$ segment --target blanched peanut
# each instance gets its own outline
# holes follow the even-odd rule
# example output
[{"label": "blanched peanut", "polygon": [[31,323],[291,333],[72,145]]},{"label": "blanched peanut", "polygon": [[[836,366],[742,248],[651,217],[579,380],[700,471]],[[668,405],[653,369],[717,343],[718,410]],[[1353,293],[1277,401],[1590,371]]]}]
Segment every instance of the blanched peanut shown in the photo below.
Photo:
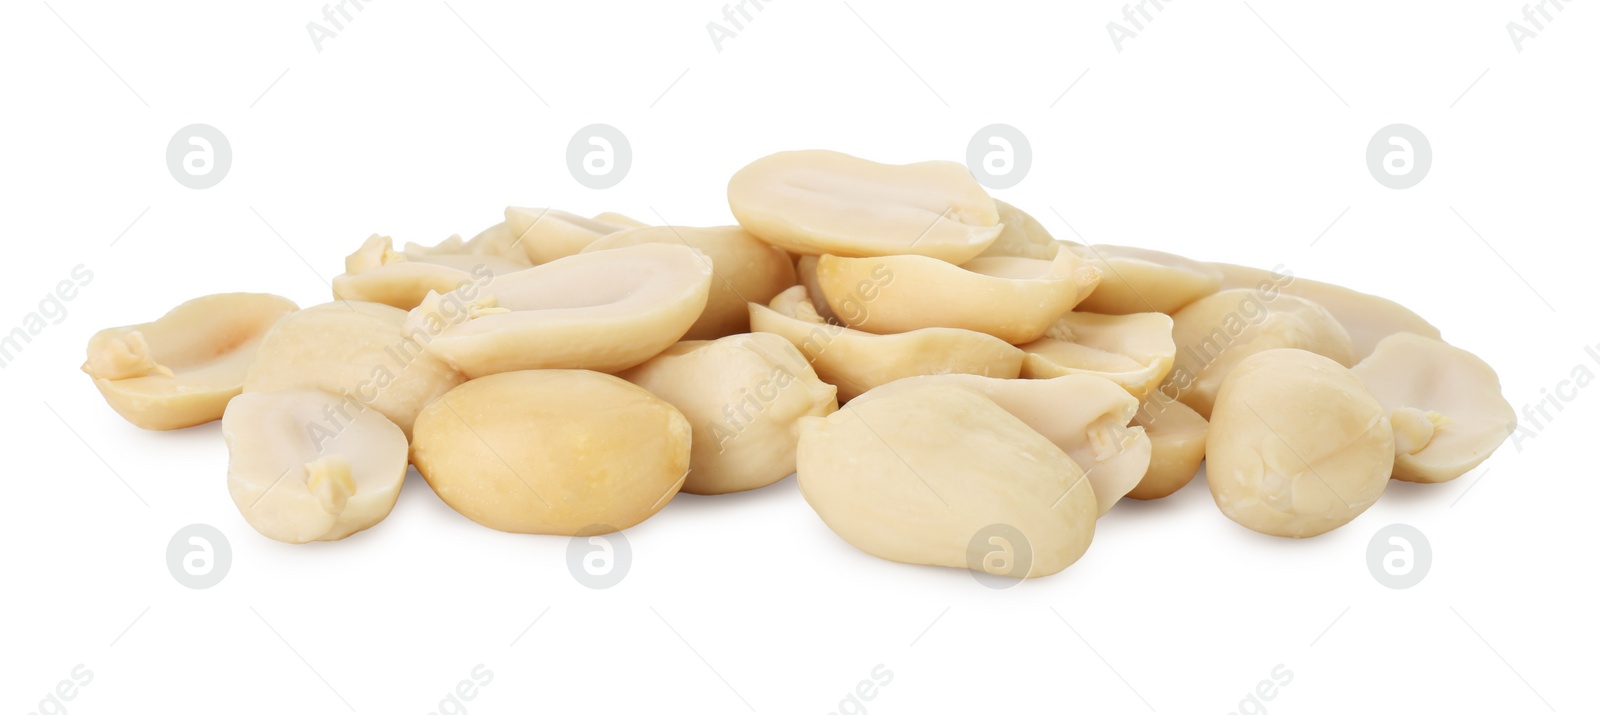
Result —
[{"label": "blanched peanut", "polygon": [[1315,302],[1332,314],[1350,336],[1353,360],[1359,361],[1370,355],[1380,341],[1389,335],[1406,332],[1440,340],[1439,330],[1417,314],[1393,301],[1340,286],[1292,276],[1286,271],[1282,273],[1223,263],[1213,263],[1223,274],[1223,289],[1246,288],[1262,291],[1276,290]]},{"label": "blanched peanut", "polygon": [[1146,500],[1166,497],[1185,486],[1193,479],[1205,457],[1208,424],[1207,420],[1185,405],[1158,392],[1152,394],[1135,413],[1135,423],[1144,428],[1152,448],[1149,468],[1136,487],[1126,495],[1131,498]]},{"label": "blanched peanut", "polygon": [[1105,245],[1081,246],[1075,244],[1068,247],[1104,274],[1096,290],[1081,303],[1080,309],[1088,312],[1117,315],[1144,312],[1158,312],[1173,314],[1188,304],[1217,291],[1221,281],[1221,272],[1216,268],[1178,255],[1140,248]]},{"label": "blanched peanut", "polygon": [[332,282],[335,299],[375,302],[406,310],[414,308],[431,292],[448,292],[467,282],[486,280],[492,276],[522,269],[527,265],[494,256],[469,254],[458,236],[432,248],[408,245],[405,252],[394,251],[390,237],[373,234],[358,251],[346,258],[345,273],[335,277]]},{"label": "blanched peanut", "polygon": [[1124,388],[1137,400],[1144,400],[1165,378],[1173,365],[1176,349],[1172,336],[1173,320],[1164,313],[1136,313],[1119,316],[1111,316],[1073,311],[1065,314],[1039,340],[1020,346],[1026,355],[1021,376],[1028,378],[1046,378],[1072,374],[1097,375],[1111,380]]},{"label": "blanched peanut", "polygon": [[375,525],[391,513],[407,472],[407,439],[399,428],[376,411],[349,405],[343,398],[313,388],[244,393],[230,401],[222,420],[222,433],[229,450],[228,486],[231,497],[248,523],[264,536],[288,543],[338,540]]},{"label": "blanched peanut", "polygon": [[505,221],[511,233],[516,237],[514,244],[522,249],[528,259],[536,266],[577,254],[597,239],[626,228],[558,210],[546,208],[506,207]]},{"label": "blanched peanut", "polygon": [[1231,372],[1218,395],[1206,442],[1208,479],[1215,502],[1228,517],[1243,526],[1265,534],[1298,538],[1319,535],[1347,523],[1377,500],[1388,483],[1395,456],[1394,436],[1384,409],[1350,370],[1323,356],[1297,349],[1270,349],[1244,358]]},{"label": "blanched peanut", "polygon": [[524,267],[531,267],[532,263],[520,245],[519,237],[504,220],[485,229],[462,245],[462,252],[471,255],[491,256]]},{"label": "blanched peanut", "polygon": [[1401,332],[1385,337],[1368,357],[1351,369],[1390,414],[1397,449],[1393,477],[1404,481],[1438,483],[1459,477],[1482,463],[1513,431],[1517,415],[1501,393],[1499,379],[1492,367],[1471,353],[1432,338]]},{"label": "blanched peanut", "polygon": [[1032,556],[1018,566],[1028,578],[1055,574],[1076,561],[1090,545],[1096,518],[1095,496],[1081,468],[1057,446],[989,399],[972,390],[951,385],[930,384],[844,408],[827,418],[804,418],[798,452],[798,479],[803,495],[831,530],[862,551],[892,561],[966,568],[970,565],[969,549],[982,530],[999,523],[1018,530],[1028,543],[1005,545]]},{"label": "blanched peanut", "polygon": [[727,185],[730,208],[740,224],[753,235],[795,254],[829,254],[851,258],[908,254],[928,256],[960,264],[984,251],[1001,233],[995,204],[964,165],[939,160],[906,165],[881,164],[831,151],[811,150],[782,152],[756,160],[736,173]]},{"label": "blanched peanut", "polygon": [[425,405],[463,381],[462,376],[424,350],[430,334],[405,330],[406,312],[390,306],[367,302],[347,301],[313,306],[287,317],[267,333],[244,382],[245,392],[277,391],[292,388],[314,388],[341,397],[350,411],[366,405],[396,424],[409,437],[415,418]]},{"label": "blanched peanut", "polygon": [[1129,427],[1139,402],[1114,383],[1098,376],[1074,375],[1038,380],[1004,379],[952,374],[905,378],[876,388],[851,401],[853,407],[878,399],[935,385],[949,385],[970,389],[986,397],[1058,446],[1086,472],[1097,503],[1097,515],[1103,515],[1144,477],[1151,459],[1151,442],[1141,427]]},{"label": "blanched peanut", "polygon": [[691,426],[678,410],[641,388],[613,376],[581,370],[533,370],[498,374],[466,382],[430,405],[418,416],[412,450],[413,463],[444,502],[465,516],[490,528],[517,533],[588,535],[627,528],[656,513],[678,492],[690,464]]},{"label": "blanched peanut", "polygon": [[471,378],[523,369],[578,368],[614,372],[639,364],[675,343],[704,312],[713,275],[707,256],[685,245],[647,244],[574,255],[528,269],[495,277],[480,289],[472,285],[441,296],[433,295],[412,311],[405,324],[408,332],[422,329],[434,336],[426,349]]},{"label": "blanched peanut", "polygon": [[755,238],[738,226],[705,228],[685,227],[651,227],[618,231],[597,240],[584,249],[584,253],[649,243],[687,245],[704,253],[710,261],[713,272],[706,308],[684,336],[683,340],[708,340],[750,331],[747,302],[767,303],[779,292],[796,284],[795,269],[788,254]]},{"label": "blanched peanut", "polygon": [[182,303],[154,322],[102,330],[91,336],[82,370],[91,377],[107,403],[128,422],[145,429],[167,430],[193,426],[220,418],[228,401],[242,391],[247,372],[267,331],[284,316],[293,313],[298,307],[289,300],[271,294],[233,293],[204,296]]},{"label": "blanched peanut", "polygon": [[770,307],[750,303],[751,330],[779,334],[800,350],[811,363],[822,380],[837,387],[840,402],[847,401],[874,387],[902,378],[920,375],[955,373],[1014,379],[1019,373],[1024,354],[1015,347],[991,335],[953,328],[928,328],[890,335],[877,335],[823,322],[802,286],[795,286],[775,296]]},{"label": "blanched peanut", "polygon": [[766,333],[727,336],[715,341],[683,341],[643,364],[618,375],[670,403],[686,416],[693,430],[691,468],[682,490],[694,494],[722,494],[767,486],[794,472],[799,419],[808,416],[823,417],[837,410],[836,388],[821,381],[799,351],[782,337]]},{"label": "blanched peanut", "polygon": [[838,325],[843,324],[834,313],[823,296],[817,274],[820,256],[814,255],[801,255],[796,260],[797,281],[806,288],[806,293],[816,312],[826,323]]},{"label": "blanched peanut", "polygon": [[600,223],[618,227],[620,229],[643,228],[648,227],[649,224],[619,213],[610,211],[598,213],[591,219]]},{"label": "blanched peanut", "polygon": [[1099,281],[1099,272],[1068,251],[1051,261],[1006,257],[976,258],[959,267],[938,259],[914,255],[856,258],[823,255],[818,262],[818,282],[831,309],[845,324],[871,333],[888,334],[932,327],[959,328],[989,334],[1016,345],[1038,339],[1056,319],[1076,305]]},{"label": "blanched peanut", "polygon": [[1174,315],[1173,337],[1177,350],[1174,367],[1160,389],[1169,396],[1175,397],[1209,420],[1218,391],[1231,370],[1244,359],[1255,353],[1274,348],[1298,348],[1325,356],[1344,366],[1354,365],[1349,338],[1337,320],[1318,304],[1301,298],[1272,292],[1237,289],[1212,294],[1187,306]]},{"label": "blanched peanut", "polygon": [[1003,228],[997,239],[978,257],[1011,257],[1053,260],[1066,243],[1054,240],[1050,233],[1035,218],[1018,208],[997,199],[995,203],[999,220]]}]

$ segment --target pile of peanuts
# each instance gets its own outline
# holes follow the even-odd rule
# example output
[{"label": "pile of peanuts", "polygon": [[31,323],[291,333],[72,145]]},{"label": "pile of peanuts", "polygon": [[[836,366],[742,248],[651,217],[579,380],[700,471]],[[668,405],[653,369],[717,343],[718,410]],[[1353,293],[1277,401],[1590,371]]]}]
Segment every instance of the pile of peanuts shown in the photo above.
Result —
[{"label": "pile of peanuts", "polygon": [[1375,502],[1391,480],[1444,483],[1478,466],[1511,433],[1515,418],[1491,366],[1442,339],[1425,319],[1386,299],[1272,270],[1201,262],[1161,252],[1058,241],[1027,213],[990,197],[962,164],[938,161],[889,166],[830,151],[794,151],[760,158],[731,177],[726,195],[737,225],[706,228],[646,225],[615,213],[588,218],[550,209],[507,208],[504,220],[474,237],[400,249],[376,234],[347,258],[330,303],[302,309],[278,295],[233,293],[194,298],[151,323],[102,330],[91,338],[84,369],[111,407],[139,428],[173,430],[219,419],[229,453],[228,488],[244,519],[265,537],[291,543],[343,539],[386,518],[412,464],[445,503],[478,524],[518,534],[590,535],[628,528],[655,514],[678,493],[722,494],[765,487],[795,473],[806,501],[831,530],[862,551],[894,561],[996,571],[982,556],[998,534],[1023,553],[1000,573],[1025,578],[1057,573],[1083,556],[1099,519],[1122,498],[1159,499],[1187,485],[1205,460],[1209,487],[1222,514],[1248,529],[1284,537],[1312,537],[1346,524]]}]

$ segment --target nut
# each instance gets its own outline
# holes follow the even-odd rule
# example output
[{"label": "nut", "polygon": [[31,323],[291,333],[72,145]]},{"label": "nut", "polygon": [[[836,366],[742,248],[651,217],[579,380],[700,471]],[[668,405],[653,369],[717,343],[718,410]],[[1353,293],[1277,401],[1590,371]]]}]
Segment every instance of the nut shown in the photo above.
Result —
[{"label": "nut", "polygon": [[602,212],[595,215],[592,220],[604,224],[608,224],[619,229],[644,228],[650,225],[640,221],[616,212]]},{"label": "nut", "polygon": [[1038,339],[1057,318],[1071,309],[1096,286],[1100,274],[1068,251],[1051,260],[1005,257],[974,258],[959,267],[938,259],[915,255],[849,259],[825,254],[819,259],[817,276],[824,296],[834,313],[848,326],[879,334],[899,333],[929,327],[959,328],[989,334],[1016,345]]},{"label": "nut", "polygon": [[434,336],[426,349],[471,378],[523,369],[578,368],[612,372],[636,366],[675,343],[704,312],[713,275],[707,256],[687,246],[656,243],[577,254],[525,270],[497,276],[480,289],[471,285],[441,296],[433,296],[411,312],[406,322],[407,333],[422,329]]},{"label": "nut", "polygon": [[1215,501],[1227,517],[1247,528],[1270,535],[1300,538],[1318,535],[1348,523],[1378,499],[1388,483],[1395,456],[1394,438],[1385,410],[1350,370],[1325,357],[1299,349],[1270,349],[1244,357],[1232,371],[1218,395],[1206,442],[1208,481]]},{"label": "nut", "polygon": [[376,525],[390,513],[397,499],[407,471],[407,441],[400,428],[377,412],[350,405],[343,398],[316,389],[298,389],[244,393],[229,402],[220,426],[229,451],[228,487],[231,497],[248,523],[266,537],[289,543],[338,540]]},{"label": "nut", "polygon": [[902,378],[920,375],[955,373],[1014,379],[1019,373],[1024,354],[1011,344],[986,334],[954,328],[928,328],[890,335],[876,335],[826,323],[817,313],[803,286],[795,286],[775,296],[770,307],[750,303],[752,331],[775,333],[785,338],[805,355],[823,381],[836,386],[842,403],[868,390]]},{"label": "nut", "polygon": [[488,256],[505,260],[523,267],[530,267],[532,264],[521,246],[517,235],[506,221],[502,221],[485,229],[462,245],[461,252],[473,255]]},{"label": "nut", "polygon": [[444,502],[471,520],[498,530],[519,533],[586,535],[627,528],[654,514],[678,492],[690,464],[691,426],[672,405],[617,377],[583,370],[537,370],[502,373],[466,382],[427,407],[417,418],[412,462]]},{"label": "nut", "polygon": [[229,400],[242,391],[245,377],[265,333],[284,316],[293,313],[298,307],[287,299],[268,294],[232,293],[205,296],[182,303],[154,322],[101,330],[90,338],[82,371],[91,376],[107,403],[127,421],[144,429],[167,430],[193,426],[220,418]]},{"label": "nut", "polygon": [[834,313],[823,297],[817,273],[820,256],[814,255],[801,255],[796,260],[796,268],[798,284],[805,287],[807,295],[816,313],[827,323],[837,325],[843,324]]},{"label": "nut", "polygon": [[1115,316],[1070,311],[1056,321],[1042,339],[1020,346],[1026,354],[1021,375],[1027,378],[1048,378],[1071,374],[1095,375],[1109,379],[1126,389],[1137,400],[1144,400],[1167,376],[1173,364],[1176,349],[1172,336],[1173,320],[1164,313],[1137,313]]},{"label": "nut", "polygon": [[1209,425],[1205,419],[1189,407],[1156,391],[1143,403],[1135,414],[1135,423],[1143,428],[1151,444],[1151,454],[1149,468],[1136,487],[1126,495],[1131,498],[1145,500],[1162,498],[1170,495],[1185,486],[1193,479],[1206,455],[1205,449]]},{"label": "nut", "polygon": [[373,234],[361,248],[346,259],[346,272],[333,278],[334,299],[374,302],[409,310],[420,304],[430,292],[448,292],[465,283],[486,280],[492,276],[523,269],[527,265],[494,256],[469,254],[458,237],[433,247],[408,246],[405,252],[394,252],[390,237]]},{"label": "nut", "polygon": [[1096,500],[1098,515],[1103,515],[1145,476],[1151,455],[1151,442],[1141,427],[1129,427],[1139,402],[1113,382],[1097,376],[1071,375],[1050,379],[1022,380],[951,374],[906,378],[874,389],[852,401],[852,406],[932,385],[950,385],[969,389],[979,393],[1051,441],[1085,470]]},{"label": "nut", "polygon": [[928,384],[843,408],[827,418],[803,418],[798,453],[798,481],[804,497],[831,530],[861,551],[892,561],[968,568],[968,547],[973,538],[989,525],[1004,524],[1019,530],[1032,550],[1024,575],[1031,578],[1053,574],[1075,562],[1090,545],[1096,516],[1095,497],[1079,466],[1054,444],[989,399],[972,390],[952,385]]},{"label": "nut", "polygon": [[1221,283],[1221,272],[1214,267],[1173,254],[1138,248],[1107,245],[1081,246],[1074,244],[1068,248],[1103,273],[1100,284],[1080,305],[1081,309],[1088,312],[1117,315],[1144,312],[1174,313],[1188,304],[1217,291]]},{"label": "nut", "polygon": [[283,319],[267,334],[243,384],[246,392],[276,391],[291,388],[313,388],[341,397],[350,411],[366,405],[399,426],[408,438],[417,415],[427,404],[463,381],[462,376],[426,351],[430,335],[405,328],[407,312],[391,306],[368,302],[346,301],[310,307]]},{"label": "nut", "polygon": [[682,490],[694,494],[722,494],[767,486],[794,472],[799,419],[806,416],[826,416],[838,409],[835,387],[821,381],[799,351],[782,337],[766,333],[727,336],[715,341],[683,341],[643,364],[618,375],[679,408],[693,428],[691,468]]},{"label": "nut", "polygon": [[555,209],[507,207],[505,211],[505,223],[515,238],[513,245],[521,248],[527,258],[535,266],[577,254],[600,237],[622,230],[623,226],[613,225]]},{"label": "nut", "polygon": [[1354,365],[1349,338],[1340,324],[1321,306],[1305,299],[1269,291],[1235,289],[1215,293],[1191,304],[1173,315],[1173,337],[1177,350],[1174,366],[1160,389],[1170,397],[1175,397],[1209,420],[1216,394],[1230,371],[1241,361],[1254,353],[1273,348],[1298,348],[1325,356],[1344,366]]},{"label": "nut", "polygon": [[623,230],[598,239],[583,251],[588,252],[651,243],[687,245],[704,253],[710,261],[714,273],[705,310],[684,336],[683,340],[708,340],[750,331],[747,302],[767,303],[779,292],[796,284],[794,265],[787,253],[755,238],[738,226],[706,228],[676,227],[652,227]]},{"label": "nut", "polygon": [[1439,330],[1414,312],[1390,300],[1336,285],[1295,277],[1281,267],[1273,271],[1221,263],[1212,263],[1224,274],[1223,289],[1250,288],[1260,291],[1269,291],[1273,285],[1283,293],[1316,302],[1334,316],[1350,336],[1353,361],[1359,361],[1370,355],[1381,340],[1392,334],[1406,332],[1441,340]]},{"label": "nut", "polygon": [[757,160],[738,171],[728,184],[728,202],[737,220],[748,232],[791,253],[863,257],[909,254],[928,256],[960,264],[984,251],[1001,233],[995,204],[963,164],[938,160],[905,165],[882,164],[827,150],[779,152]]},{"label": "nut", "polygon": [[999,220],[1003,228],[999,236],[979,257],[1012,257],[1050,260],[1055,259],[1065,243],[1054,239],[1048,231],[1032,216],[1016,207],[996,199],[995,203]]},{"label": "nut", "polygon": [[1397,448],[1393,478],[1405,481],[1432,483],[1449,481],[1473,469],[1489,457],[1514,429],[1517,415],[1501,393],[1499,379],[1492,367],[1471,353],[1429,337],[1402,332],[1390,335],[1377,344],[1375,351],[1351,370],[1390,413]]}]

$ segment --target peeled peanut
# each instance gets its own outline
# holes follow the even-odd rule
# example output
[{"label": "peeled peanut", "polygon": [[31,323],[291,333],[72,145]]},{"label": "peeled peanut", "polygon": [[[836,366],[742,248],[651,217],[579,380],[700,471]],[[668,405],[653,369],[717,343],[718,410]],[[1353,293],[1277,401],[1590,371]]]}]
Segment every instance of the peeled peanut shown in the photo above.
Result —
[{"label": "peeled peanut", "polygon": [[182,303],[154,322],[107,329],[95,333],[88,342],[87,359],[81,369],[90,376],[108,404],[127,421],[144,429],[167,430],[193,426],[220,418],[228,401],[243,390],[246,374],[267,331],[284,316],[293,313],[298,307],[287,299],[268,294],[232,293],[205,296]]},{"label": "peeled peanut", "polygon": [[529,261],[538,265],[577,254],[600,237],[622,230],[625,226],[615,225],[554,209],[507,207],[505,211],[505,221],[511,233],[516,236],[514,244],[522,249]]},{"label": "peeled peanut", "polygon": [[1212,294],[1185,307],[1173,316],[1173,339],[1177,349],[1174,366],[1160,389],[1209,419],[1217,393],[1230,371],[1249,355],[1273,348],[1298,348],[1325,356],[1344,366],[1354,365],[1349,336],[1337,320],[1317,303],[1277,292],[1236,289]]},{"label": "peeled peanut", "polygon": [[1388,483],[1395,458],[1395,440],[1384,408],[1349,369],[1325,357],[1299,349],[1272,349],[1246,356],[1231,372],[1216,399],[1206,443],[1208,481],[1216,503],[1229,518],[1247,528],[1270,535],[1300,538],[1318,535],[1348,523],[1378,499]]},{"label": "peeled peanut", "polygon": [[995,203],[999,220],[1003,228],[999,236],[979,257],[1011,257],[1053,260],[1066,243],[1055,240],[1044,226],[1026,212],[996,198]]},{"label": "peeled peanut", "polygon": [[823,296],[817,274],[820,256],[814,255],[803,255],[796,258],[796,268],[798,284],[804,286],[807,294],[817,314],[827,323],[839,325],[843,324],[834,313]]},{"label": "peeled peanut", "polygon": [[682,490],[694,494],[722,494],[767,486],[794,472],[799,419],[808,416],[823,417],[838,409],[835,387],[822,382],[798,350],[781,336],[765,333],[728,336],[714,341],[683,341],[643,364],[618,375],[674,405],[688,419],[693,431],[691,468]]},{"label": "peeled peanut", "polygon": [[587,535],[628,528],[659,511],[679,490],[690,464],[691,426],[677,409],[643,389],[613,376],[582,370],[532,370],[497,374],[464,383],[427,407],[417,419],[411,457],[415,466],[445,503],[471,520],[498,530],[519,533]]},{"label": "peeled peanut", "polygon": [[408,246],[406,251],[394,251],[390,237],[373,234],[358,251],[346,258],[345,273],[335,277],[332,282],[335,300],[373,301],[408,311],[419,305],[429,292],[448,292],[465,283],[488,280],[492,276],[522,269],[527,265],[494,256],[469,254],[458,236],[434,247]]},{"label": "peeled peanut", "polygon": [[1173,254],[1140,248],[1105,245],[1081,246],[1073,244],[1068,249],[1079,255],[1090,265],[1100,269],[1103,275],[1099,285],[1079,306],[1082,311],[1115,315],[1146,312],[1174,313],[1185,306],[1218,290],[1222,279],[1221,272],[1215,267]]},{"label": "peeled peanut", "polygon": [[1054,443],[1085,470],[1097,503],[1097,515],[1103,515],[1144,477],[1151,459],[1151,442],[1141,427],[1129,427],[1139,402],[1111,381],[1091,375],[1069,375],[1051,379],[1021,380],[950,374],[906,378],[875,388],[851,402],[852,406],[932,385],[953,385],[980,393]]},{"label": "peeled peanut", "polygon": [[841,403],[875,387],[901,378],[922,375],[956,373],[1011,378],[1018,376],[1024,354],[1015,347],[991,335],[953,328],[928,328],[890,335],[877,335],[826,323],[817,313],[803,286],[795,286],[777,295],[769,307],[753,303],[749,306],[753,331],[779,334],[804,354],[822,380],[837,387]]},{"label": "peeled peanut", "polygon": [[433,336],[427,351],[471,377],[525,369],[578,368],[612,372],[638,365],[673,344],[696,322],[705,309],[713,275],[707,256],[684,245],[648,243],[580,254],[494,278],[480,289],[474,285],[442,295],[432,295],[408,315],[407,331],[425,330]]},{"label": "peeled peanut", "polygon": [[851,258],[908,254],[928,256],[960,264],[980,254],[1001,232],[995,204],[963,164],[936,160],[905,165],[880,164],[833,151],[810,150],[781,152],[754,161],[736,173],[728,184],[728,204],[739,223],[754,236],[795,254],[829,254]]},{"label": "peeled peanut", "polygon": [[974,258],[959,267],[938,259],[915,255],[857,258],[823,255],[818,262],[818,282],[829,305],[846,325],[877,334],[899,333],[929,327],[959,328],[989,334],[1016,345],[1036,340],[1061,316],[1092,290],[1099,279],[1098,272],[1067,251],[1051,261],[1009,257]]},{"label": "peeled peanut", "polygon": [[892,561],[966,568],[973,541],[994,524],[1019,530],[1027,544],[1006,545],[1030,556],[1022,573],[1029,578],[1057,573],[1077,560],[1090,545],[1096,518],[1096,499],[1082,469],[1055,444],[979,392],[953,385],[929,384],[843,408],[826,418],[804,418],[798,450],[798,483],[807,501],[832,531],[864,552]]},{"label": "peeled peanut", "polygon": [[393,422],[409,437],[416,416],[428,403],[462,382],[464,377],[425,350],[430,334],[404,328],[407,312],[390,306],[367,302],[343,301],[310,307],[283,319],[266,335],[243,384],[246,392],[276,391],[291,388],[314,388],[339,396],[353,409],[366,405]]},{"label": "peeled peanut", "polygon": [[471,239],[464,242],[461,247],[461,252],[471,255],[479,255],[495,257],[523,267],[530,267],[532,263],[520,245],[519,237],[507,222],[502,221],[485,229]]},{"label": "peeled peanut", "polygon": [[1205,419],[1189,407],[1159,392],[1155,392],[1148,397],[1135,414],[1135,423],[1143,428],[1151,444],[1151,456],[1148,470],[1138,484],[1126,495],[1131,498],[1145,500],[1162,498],[1170,495],[1185,486],[1193,479],[1206,455],[1205,451],[1209,425]]},{"label": "peeled peanut", "polygon": [[1439,483],[1459,477],[1484,462],[1514,429],[1517,415],[1501,393],[1499,379],[1493,368],[1473,354],[1430,337],[1401,332],[1382,339],[1371,354],[1351,370],[1389,412],[1395,435],[1396,453],[1393,478],[1412,482]]},{"label": "peeled peanut", "polygon": [[1065,314],[1054,323],[1041,339],[1020,346],[1026,355],[1021,376],[1028,378],[1046,378],[1072,374],[1095,375],[1109,379],[1126,389],[1137,400],[1143,400],[1166,378],[1173,364],[1176,349],[1172,336],[1173,320],[1163,313],[1137,313],[1114,316],[1072,311]]},{"label": "peeled peanut", "polygon": [[299,389],[244,393],[229,402],[220,426],[229,451],[228,488],[233,500],[248,523],[266,537],[289,543],[338,540],[378,524],[390,513],[398,497],[407,469],[407,440],[401,429],[377,412],[354,405],[340,397],[319,390]]},{"label": "peeled peanut", "polygon": [[1212,263],[1223,275],[1223,289],[1249,288],[1261,291],[1275,290],[1315,302],[1333,315],[1350,336],[1353,360],[1359,361],[1370,355],[1381,340],[1392,334],[1406,332],[1440,340],[1440,331],[1420,316],[1399,304],[1384,298],[1336,285],[1296,277],[1281,266],[1271,271],[1223,263]]},{"label": "peeled peanut", "polygon": [[664,226],[622,230],[596,240],[583,251],[590,252],[647,243],[686,245],[701,251],[709,260],[714,273],[705,310],[684,336],[684,340],[708,340],[749,331],[748,302],[766,303],[781,291],[796,284],[794,265],[787,253],[755,238],[738,226],[705,228]]},{"label": "peeled peanut", "polygon": [[619,229],[642,228],[649,226],[649,224],[619,213],[610,211],[597,214],[593,217],[593,220],[600,223],[618,227]]}]

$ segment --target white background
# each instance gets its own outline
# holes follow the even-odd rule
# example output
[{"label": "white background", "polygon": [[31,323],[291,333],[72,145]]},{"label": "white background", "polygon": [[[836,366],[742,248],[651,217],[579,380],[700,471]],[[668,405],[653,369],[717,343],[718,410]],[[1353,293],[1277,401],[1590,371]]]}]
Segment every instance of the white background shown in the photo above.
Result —
[{"label": "white background", "polygon": [[[1062,574],[995,592],[958,570],[899,565],[861,554],[826,530],[789,480],[751,494],[680,498],[628,533],[633,570],[612,590],[584,589],[566,570],[566,539],[493,533],[447,509],[414,473],[389,520],[344,542],[289,547],[256,535],[225,492],[226,455],[216,424],[170,433],[143,432],[118,419],[76,368],[93,330],[153,319],[178,302],[215,291],[274,291],[305,305],[326,301],[343,257],[374,231],[424,243],[484,228],[508,204],[622,212],[653,223],[726,224],[725,179],[746,162],[778,149],[826,147],[888,162],[963,158],[973,132],[996,121],[1020,128],[1033,143],[1032,173],[997,196],[1031,211],[1060,238],[1153,247],[1205,259],[1274,266],[1398,299],[1496,367],[1517,410],[1555,392],[1600,340],[1594,295],[1597,19],[1593,3],[1572,3],[1517,51],[1506,30],[1522,3],[1171,2],[1117,51],[1106,31],[1122,3],[773,1],[718,51],[705,26],[723,17],[720,3],[372,2],[318,51],[305,26],[322,18],[321,3],[138,3],[22,0],[0,7],[0,166],[9,248],[0,270],[0,331],[13,329],[79,263],[94,279],[0,374],[7,477],[1,508],[0,710],[30,713],[80,663],[95,675],[65,706],[69,712],[428,713],[480,663],[495,674],[467,712],[832,712],[881,663],[894,679],[852,712],[1034,711],[1228,713],[1281,663],[1294,680],[1248,712],[1593,712],[1595,435],[1600,389],[1563,389],[1562,410],[1517,447],[1508,442],[1485,466],[1447,485],[1399,485],[1348,527],[1307,542],[1247,532],[1217,512],[1202,480],[1163,502],[1121,504],[1101,521],[1087,556]],[[1383,188],[1367,172],[1365,146],[1378,128],[1401,121],[1421,129],[1435,152],[1430,174],[1408,191]],[[1388,590],[1367,573],[1366,546],[1376,529],[1396,521],[1419,527],[1433,546],[1433,568],[1416,588]],[[632,173],[609,191],[580,187],[563,158],[573,132],[596,121],[620,128],[634,147]],[[177,128],[199,121],[229,137],[234,164],[216,188],[191,191],[168,175],[164,149]],[[232,543],[233,568],[216,588],[188,590],[166,571],[167,540],[192,522],[216,525]]]}]

